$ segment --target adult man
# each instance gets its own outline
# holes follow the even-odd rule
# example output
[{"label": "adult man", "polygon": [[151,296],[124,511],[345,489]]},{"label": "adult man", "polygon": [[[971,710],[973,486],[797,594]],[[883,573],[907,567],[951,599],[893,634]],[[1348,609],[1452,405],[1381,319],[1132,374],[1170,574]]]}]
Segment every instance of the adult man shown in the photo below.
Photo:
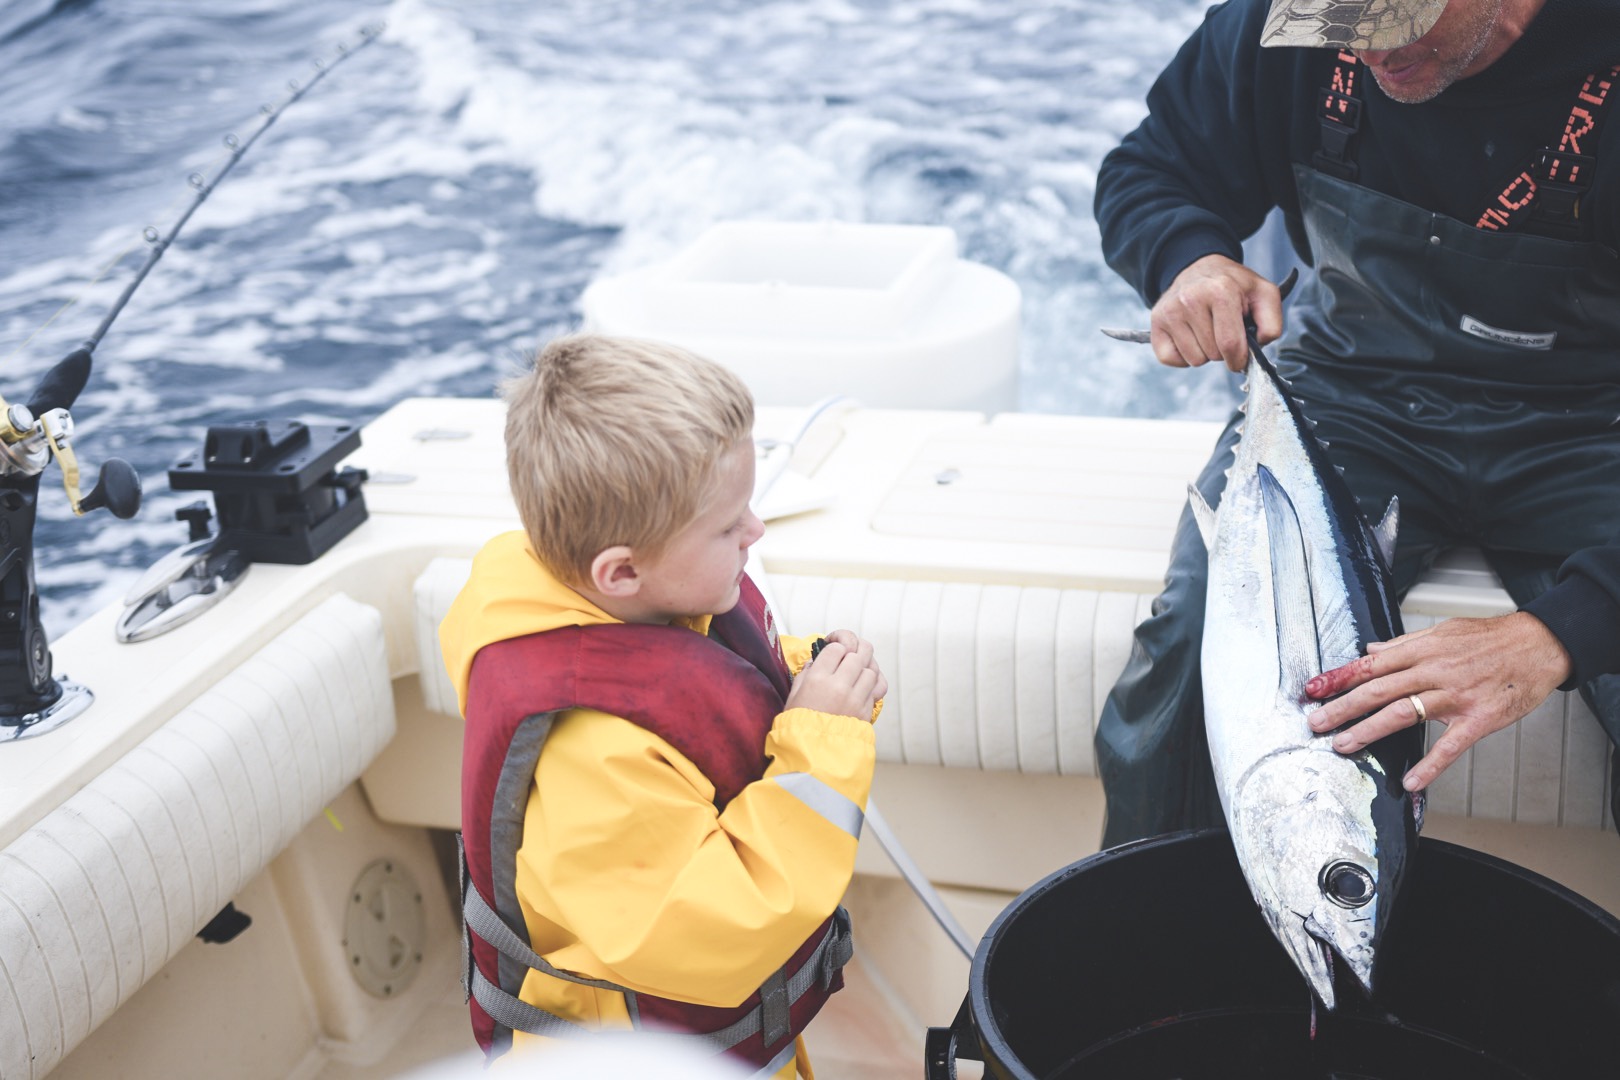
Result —
[{"label": "adult man", "polygon": [[[1334,740],[1346,752],[1426,717],[1448,727],[1405,783],[1421,789],[1478,738],[1516,722],[1555,688],[1579,686],[1613,740],[1620,744],[1620,678],[1593,679],[1620,669],[1620,146],[1606,113],[1620,110],[1620,0],[1236,0],[1214,9],[1149,92],[1150,115],[1102,164],[1095,205],[1108,261],[1152,304],[1152,349],[1167,366],[1246,365],[1245,317],[1267,343],[1284,331],[1278,288],[1241,264],[1241,242],[1278,206],[1295,250],[1312,268],[1295,299],[1277,361],[1373,521],[1393,494],[1401,499],[1395,587],[1402,594],[1445,547],[1482,547],[1521,611],[1491,620],[1454,620],[1374,649],[1367,658],[1311,682],[1313,696],[1350,692],[1317,711],[1318,731],[1373,713]],[[1206,556],[1189,513],[1182,520],[1165,586],[1099,721],[1097,753],[1109,801],[1105,844],[1221,821],[1204,743],[1198,669]],[[1237,437],[1233,418],[1197,485],[1213,505]]]}]

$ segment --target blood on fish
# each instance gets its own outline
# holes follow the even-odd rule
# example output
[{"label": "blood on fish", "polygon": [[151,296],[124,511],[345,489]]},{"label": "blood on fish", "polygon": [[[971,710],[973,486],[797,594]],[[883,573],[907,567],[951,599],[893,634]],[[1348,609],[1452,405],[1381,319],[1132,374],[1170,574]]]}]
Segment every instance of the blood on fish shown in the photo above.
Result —
[{"label": "blood on fish", "polygon": [[1321,674],[1309,680],[1305,685],[1305,695],[1311,699],[1320,700],[1332,697],[1350,688],[1372,674],[1370,670],[1371,656],[1363,656],[1340,667]]}]

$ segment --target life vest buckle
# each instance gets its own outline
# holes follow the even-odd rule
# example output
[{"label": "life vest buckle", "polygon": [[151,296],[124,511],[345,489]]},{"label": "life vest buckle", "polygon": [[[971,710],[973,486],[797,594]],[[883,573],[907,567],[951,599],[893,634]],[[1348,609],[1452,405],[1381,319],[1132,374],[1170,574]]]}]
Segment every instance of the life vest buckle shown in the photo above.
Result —
[{"label": "life vest buckle", "polygon": [[840,905],[833,914],[826,941],[818,960],[817,981],[822,991],[829,991],[835,978],[853,956],[851,914]]}]

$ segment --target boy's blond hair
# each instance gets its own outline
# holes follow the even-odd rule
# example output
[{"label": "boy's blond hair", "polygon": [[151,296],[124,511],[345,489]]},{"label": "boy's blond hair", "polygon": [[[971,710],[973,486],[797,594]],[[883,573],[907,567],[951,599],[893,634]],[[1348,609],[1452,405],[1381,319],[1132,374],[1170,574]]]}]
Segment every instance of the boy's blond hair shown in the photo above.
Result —
[{"label": "boy's blond hair", "polygon": [[500,390],[508,406],[505,432],[509,480],[519,513],[535,553],[550,571],[570,586],[588,583],[593,558],[608,547],[627,544],[639,557],[655,556],[701,512],[715,485],[717,463],[738,441],[751,435],[755,412],[750,391],[732,371],[683,349],[655,341],[583,334],[554,339],[539,352],[529,370],[505,382]]}]

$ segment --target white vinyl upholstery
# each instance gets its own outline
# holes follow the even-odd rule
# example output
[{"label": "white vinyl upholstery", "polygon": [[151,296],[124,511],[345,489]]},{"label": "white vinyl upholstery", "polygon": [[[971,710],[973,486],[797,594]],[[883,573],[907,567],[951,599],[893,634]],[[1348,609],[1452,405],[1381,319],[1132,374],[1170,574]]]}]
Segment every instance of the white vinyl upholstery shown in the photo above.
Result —
[{"label": "white vinyl upholstery", "polygon": [[438,626],[470,574],[471,560],[459,558],[437,558],[431,561],[414,583],[415,636],[418,649],[418,674],[422,698],[428,708],[449,716],[460,717],[459,701],[444,664],[438,636]]},{"label": "white vinyl upholstery", "polygon": [[[787,633],[806,634],[847,627],[871,640],[891,687],[877,731],[879,759],[886,762],[1095,777],[1094,733],[1103,702],[1129,657],[1135,626],[1150,613],[1151,594],[997,585],[774,575],[767,582],[781,624]],[[1608,825],[1606,737],[1579,695],[1559,693],[1518,725],[1481,741],[1430,790],[1433,812],[1516,822],[1598,827]],[[457,716],[456,696],[444,677],[436,627],[470,570],[465,559],[438,559],[416,583],[418,634],[424,698],[430,708]],[[1409,615],[1409,630],[1433,624],[1433,617]]]},{"label": "white vinyl upholstery", "polygon": [[42,1077],[173,957],[335,797],[353,782],[394,734],[395,717],[380,613],[341,594],[323,602],[0,852],[0,1078],[22,1080]]}]

